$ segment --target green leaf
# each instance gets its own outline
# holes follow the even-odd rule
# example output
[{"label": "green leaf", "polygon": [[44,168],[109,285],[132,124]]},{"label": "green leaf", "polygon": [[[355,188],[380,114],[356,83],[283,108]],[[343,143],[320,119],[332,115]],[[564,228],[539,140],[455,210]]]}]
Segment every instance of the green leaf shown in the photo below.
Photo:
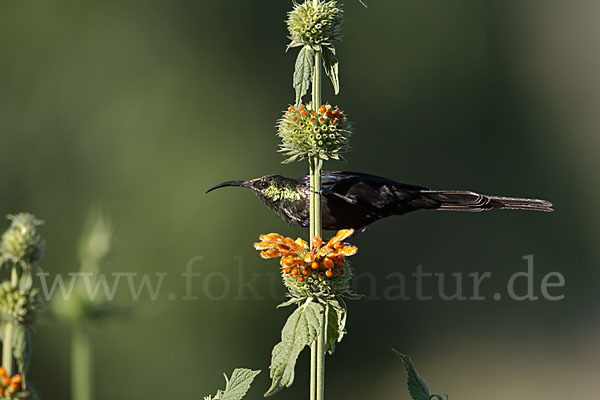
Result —
[{"label": "green leaf", "polygon": [[250,369],[241,368],[234,370],[230,379],[225,376],[227,383],[224,391],[219,399],[222,400],[241,400],[245,395],[249,389],[255,377],[261,372],[260,370],[254,371]]},{"label": "green leaf", "polygon": [[291,41],[286,47],[286,53],[289,49],[293,48],[303,46],[303,44],[299,42]]},{"label": "green leaf", "polygon": [[281,308],[289,306],[293,304],[297,304],[299,302],[303,300],[295,297],[291,297],[290,299],[284,302],[279,304],[276,308]]},{"label": "green leaf", "polygon": [[401,358],[404,367],[407,373],[408,380],[407,383],[408,387],[408,391],[412,399],[413,400],[430,400],[431,396],[426,382],[422,379],[409,356],[403,354],[394,349],[391,350]]},{"label": "green leaf", "polygon": [[366,296],[361,294],[357,294],[350,291],[346,291],[340,295],[341,297],[346,298],[350,300],[359,300],[365,298]]},{"label": "green leaf", "polygon": [[327,301],[329,305],[328,310],[328,322],[327,331],[326,350],[331,354],[333,354],[335,350],[335,342],[341,342],[346,332],[345,329],[347,313],[346,306],[342,299],[335,299]]},{"label": "green leaf", "polygon": [[296,361],[301,351],[315,340],[320,331],[322,321],[323,305],[309,301],[297,308],[289,317],[282,331],[281,340],[273,349],[270,370],[270,376],[272,379],[272,384],[268,391],[264,394],[266,398],[278,392],[285,387],[291,386],[294,380],[294,372]]},{"label": "green leaf", "polygon": [[20,374],[23,375],[28,371],[31,358],[31,337],[30,332],[25,326],[16,323],[13,327],[13,355],[17,363],[18,369]]},{"label": "green leaf", "polygon": [[24,267],[20,278],[18,283],[19,289],[24,290],[28,290],[32,288],[33,284],[32,274],[31,273],[30,268],[25,269]]},{"label": "green leaf", "polygon": [[245,395],[249,389],[255,377],[261,372],[260,370],[254,371],[250,369],[243,368],[239,368],[234,370],[230,379],[224,374],[226,382],[226,386],[225,390],[218,390],[214,397],[212,396],[205,396],[204,400],[241,400]]},{"label": "green leaf", "polygon": [[293,83],[296,93],[296,103],[297,105],[301,103],[303,97],[309,90],[314,72],[314,51],[310,46],[305,46],[299,51],[295,66],[295,70],[293,76]]},{"label": "green leaf", "polygon": [[332,83],[334,90],[335,95],[339,94],[340,89],[339,76],[339,64],[336,55],[335,49],[332,45],[331,47],[323,47],[322,51],[323,59],[323,66],[327,75],[330,79]]}]

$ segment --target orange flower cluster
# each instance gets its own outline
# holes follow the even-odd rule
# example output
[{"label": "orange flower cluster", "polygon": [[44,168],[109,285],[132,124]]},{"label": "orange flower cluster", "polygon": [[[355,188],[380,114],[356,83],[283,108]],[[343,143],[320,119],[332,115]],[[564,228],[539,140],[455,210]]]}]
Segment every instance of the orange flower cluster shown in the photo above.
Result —
[{"label": "orange flower cluster", "polygon": [[[318,112],[320,115],[315,112],[310,112],[310,122],[315,123],[317,119],[321,122],[325,122],[325,119],[331,120],[331,123],[335,125],[344,123],[344,114],[340,111],[338,107],[332,110],[332,106],[330,105],[319,106]],[[297,108],[290,106],[286,115],[291,115],[293,122],[298,122],[298,116],[304,117],[308,117],[308,112],[303,104]]]},{"label": "orange flower cluster", "polygon": [[358,251],[357,247],[342,242],[354,233],[354,229],[345,229],[340,231],[324,245],[321,237],[315,237],[312,241],[310,248],[306,241],[300,238],[294,240],[275,233],[260,235],[260,242],[254,244],[255,249],[260,250],[261,257],[267,259],[281,257],[282,274],[297,277],[298,282],[302,282],[312,275],[324,276],[328,278],[345,274],[344,266],[345,257],[354,255]]},{"label": "orange flower cluster", "polygon": [[21,385],[22,379],[21,375],[17,374],[11,377],[7,377],[6,371],[4,367],[0,367],[0,396],[6,395],[10,396],[19,390]]}]

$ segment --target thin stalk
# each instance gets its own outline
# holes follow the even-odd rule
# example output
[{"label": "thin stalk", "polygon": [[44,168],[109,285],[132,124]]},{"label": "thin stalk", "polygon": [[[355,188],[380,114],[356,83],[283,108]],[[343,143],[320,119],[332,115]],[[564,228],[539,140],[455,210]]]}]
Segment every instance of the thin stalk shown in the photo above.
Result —
[{"label": "thin stalk", "polygon": [[13,324],[9,322],[5,325],[4,338],[2,350],[2,365],[5,369],[6,373],[9,377],[13,375],[13,368],[12,347],[14,328]]},{"label": "thin stalk", "polygon": [[[310,234],[311,240],[316,236],[321,236],[321,176],[322,160],[317,156],[312,156],[309,161],[311,190],[310,195]],[[316,110],[321,106],[321,89],[322,73],[321,69],[322,57],[321,51],[315,51],[315,55],[314,70],[312,86],[312,101],[313,109]]]},{"label": "thin stalk", "polygon": [[72,334],[71,353],[72,363],[71,370],[72,400],[93,400],[92,375],[92,351],[88,333],[83,324],[77,324],[74,328]]},{"label": "thin stalk", "polygon": [[11,271],[11,285],[14,289],[15,288],[18,286],[19,276],[18,272],[17,267],[16,265],[13,265]]},{"label": "thin stalk", "polygon": [[312,342],[310,348],[311,352],[311,358],[310,381],[310,400],[316,400],[317,382],[317,350],[318,345],[316,340]]},{"label": "thin stalk", "polygon": [[[4,334],[4,340],[2,344],[2,365],[5,369],[6,373],[9,377],[13,375],[13,346],[14,327],[13,323],[10,322],[6,324]],[[11,270],[11,278],[10,282],[12,287],[18,287],[18,282],[19,276],[16,264],[13,264]]]},{"label": "thin stalk", "polygon": [[[322,317],[321,330],[318,337],[311,345],[311,363],[310,396],[310,400],[324,400],[325,362],[325,351],[327,316],[327,304],[324,313]],[[322,178],[321,174],[322,170],[322,161],[318,156],[314,156],[309,159],[310,185],[310,234],[311,244],[313,238],[317,236],[321,237],[322,226],[321,199]],[[321,67],[322,59],[322,55],[321,51],[316,51],[315,54],[313,79],[312,84],[312,106],[315,111],[321,106],[321,90],[322,72]],[[313,4],[317,7],[320,0],[313,0]]]},{"label": "thin stalk", "polygon": [[321,326],[321,331],[317,339],[317,375],[316,400],[324,400],[325,378],[325,367],[326,345],[326,335],[328,310],[329,304],[325,303],[322,323]]}]

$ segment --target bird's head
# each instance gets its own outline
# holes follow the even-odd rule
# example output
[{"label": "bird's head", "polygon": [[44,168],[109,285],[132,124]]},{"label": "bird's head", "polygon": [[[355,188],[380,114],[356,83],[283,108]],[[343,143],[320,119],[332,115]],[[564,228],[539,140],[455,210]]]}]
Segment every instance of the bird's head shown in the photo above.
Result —
[{"label": "bird's head", "polygon": [[234,186],[235,187],[244,187],[252,190],[266,203],[273,206],[284,200],[296,201],[302,199],[302,194],[298,187],[298,182],[294,179],[289,178],[279,175],[268,175],[263,177],[242,181],[226,181],[211,188],[205,193],[208,193],[218,188]]}]

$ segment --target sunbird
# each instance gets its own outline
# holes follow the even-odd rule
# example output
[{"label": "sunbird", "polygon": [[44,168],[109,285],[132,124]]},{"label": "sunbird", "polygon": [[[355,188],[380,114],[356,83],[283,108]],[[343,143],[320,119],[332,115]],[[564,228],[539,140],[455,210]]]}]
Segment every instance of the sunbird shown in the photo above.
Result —
[{"label": "sunbird", "polygon": [[[336,230],[352,228],[358,231],[364,230],[372,223],[383,218],[396,215],[403,215],[416,210],[432,210],[478,212],[494,209],[505,209],[528,210],[554,212],[552,203],[546,200],[484,195],[464,190],[432,190],[424,187],[401,183],[382,177],[358,172],[342,171],[323,171],[322,176],[321,200],[322,212],[322,228],[328,230]],[[210,188],[206,193],[222,187],[242,187],[251,189],[259,198],[289,225],[309,227],[309,200],[311,191],[308,173],[296,179],[286,177],[279,175],[270,175],[248,180],[227,181]]]}]

